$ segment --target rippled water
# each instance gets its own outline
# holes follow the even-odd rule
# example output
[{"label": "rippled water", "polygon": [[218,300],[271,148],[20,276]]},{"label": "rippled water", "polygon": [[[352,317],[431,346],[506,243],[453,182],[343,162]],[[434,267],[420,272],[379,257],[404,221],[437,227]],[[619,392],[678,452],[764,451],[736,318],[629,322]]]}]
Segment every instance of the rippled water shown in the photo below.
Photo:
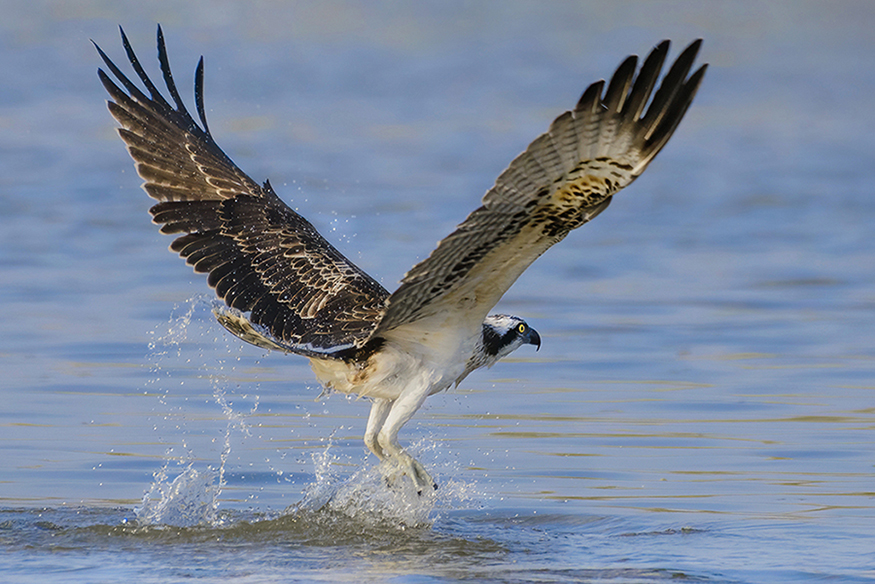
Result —
[{"label": "rippled water", "polygon": [[[875,11],[868,3],[629,3],[229,4],[62,3],[4,2],[0,35],[0,296],[5,310],[0,325],[0,580],[11,582],[343,581],[736,582],[875,581],[875,246],[873,242]],[[677,48],[700,36],[710,72],[685,121],[651,168],[600,217],[535,262],[498,307],[526,318],[545,340],[539,353],[525,347],[493,369],[471,375],[457,391],[433,397],[400,435],[442,485],[426,498],[384,483],[361,442],[368,404],[338,395],[322,397],[305,361],[240,345],[213,322],[203,280],[165,250],[169,242],[148,221],[149,204],[106,111],[90,38],[121,60],[115,25],[121,23],[153,73],[155,22],[164,24],[172,64],[187,99],[196,58],[205,54],[208,117],[218,142],[253,178],[266,179],[359,265],[392,289],[403,273],[469,212],[505,165],[592,81],[610,74],[623,57],[671,37]]]}]

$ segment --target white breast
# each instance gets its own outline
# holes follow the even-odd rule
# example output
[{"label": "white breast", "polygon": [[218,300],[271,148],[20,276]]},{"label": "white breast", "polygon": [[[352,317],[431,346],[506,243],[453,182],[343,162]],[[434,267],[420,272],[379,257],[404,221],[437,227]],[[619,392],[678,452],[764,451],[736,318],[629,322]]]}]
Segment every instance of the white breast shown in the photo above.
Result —
[{"label": "white breast", "polygon": [[364,363],[351,363],[335,360],[310,359],[312,369],[318,380],[327,388],[345,393],[352,393],[360,396],[396,400],[404,391],[421,390],[430,395],[448,388],[465,370],[465,366],[475,347],[480,331],[480,324],[473,330],[460,330],[454,327],[445,327],[440,317],[434,317],[403,326],[386,333],[386,343]]}]

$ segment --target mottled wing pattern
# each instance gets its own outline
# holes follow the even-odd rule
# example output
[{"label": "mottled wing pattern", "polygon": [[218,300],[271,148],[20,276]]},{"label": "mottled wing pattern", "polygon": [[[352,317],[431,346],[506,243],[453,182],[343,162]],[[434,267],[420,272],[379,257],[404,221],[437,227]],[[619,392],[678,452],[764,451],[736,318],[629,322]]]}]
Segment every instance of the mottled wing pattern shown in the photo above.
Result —
[{"label": "mottled wing pattern", "polygon": [[120,87],[101,69],[98,74],[110,96],[109,110],[121,125],[119,133],[127,146],[148,194],[159,202],[149,211],[163,233],[180,234],[170,246],[198,272],[208,273],[208,283],[231,310],[215,312],[218,319],[226,328],[252,344],[318,357],[344,357],[367,342],[383,310],[388,292],[327,242],[311,224],[281,201],[268,183],[258,185],[232,162],[213,140],[206,122],[203,103],[203,58],[196,69],[195,98],[200,127],[185,108],[171,74],[160,26],[158,30],[158,54],[164,81],[175,106],[171,106],[147,76],[122,30],[122,41],[132,67],[150,95],[146,95],[97,47],[103,61],[124,89]]},{"label": "mottled wing pattern", "polygon": [[479,327],[482,320],[522,272],[538,257],[573,230],[595,217],[609,205],[612,196],[639,176],[672,135],[694,97],[707,65],[688,76],[702,41],[697,40],[680,54],[647,106],[667,54],[670,42],[664,41],[650,53],[635,76],[637,57],[629,57],[619,66],[603,94],[604,80],[592,85],[585,91],[574,109],[564,113],[503,171],[476,210],[435,248],[434,253],[407,272],[399,289],[390,296],[388,308],[375,334],[382,334],[430,317],[455,318],[457,326]]}]

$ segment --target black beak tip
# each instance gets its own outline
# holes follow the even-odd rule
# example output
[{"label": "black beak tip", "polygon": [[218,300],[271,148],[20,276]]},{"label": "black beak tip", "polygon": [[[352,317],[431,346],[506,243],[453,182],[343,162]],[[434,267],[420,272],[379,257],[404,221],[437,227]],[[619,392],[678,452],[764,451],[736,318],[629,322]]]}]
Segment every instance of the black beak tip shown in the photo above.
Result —
[{"label": "black beak tip", "polygon": [[541,341],[540,335],[533,329],[530,329],[530,331],[528,343],[536,346],[536,351],[540,351]]}]

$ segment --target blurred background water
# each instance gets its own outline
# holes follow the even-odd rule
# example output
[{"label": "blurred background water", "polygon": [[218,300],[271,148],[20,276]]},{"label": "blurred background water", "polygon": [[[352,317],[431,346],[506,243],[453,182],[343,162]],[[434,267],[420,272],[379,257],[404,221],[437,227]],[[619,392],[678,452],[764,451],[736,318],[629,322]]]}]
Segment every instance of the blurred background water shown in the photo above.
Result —
[{"label": "blurred background water", "polygon": [[[734,582],[875,581],[875,317],[874,196],[875,5],[868,2],[301,2],[2,2],[0,22],[0,371],[0,571],[7,582],[84,581],[455,581]],[[116,24],[124,27],[147,69],[156,75],[154,31],[162,23],[177,81],[190,105],[194,64],[205,55],[207,112],[213,134],[229,155],[257,181],[269,178],[281,196],[389,289],[473,208],[503,168],[593,81],[608,76],[628,53],[646,54],[661,38],[673,39],[672,57],[694,38],[705,38],[700,61],[712,64],[700,92],[677,133],[647,172],[600,217],[535,262],[497,308],[525,317],[544,338],[540,353],[522,349],[491,370],[474,374],[457,390],[433,397],[401,434],[443,486],[432,498],[385,491],[361,442],[368,404],[320,393],[305,361],[240,345],[211,320],[204,281],[165,249],[170,242],[149,223],[147,199],[107,112],[91,39],[123,62]]]}]

